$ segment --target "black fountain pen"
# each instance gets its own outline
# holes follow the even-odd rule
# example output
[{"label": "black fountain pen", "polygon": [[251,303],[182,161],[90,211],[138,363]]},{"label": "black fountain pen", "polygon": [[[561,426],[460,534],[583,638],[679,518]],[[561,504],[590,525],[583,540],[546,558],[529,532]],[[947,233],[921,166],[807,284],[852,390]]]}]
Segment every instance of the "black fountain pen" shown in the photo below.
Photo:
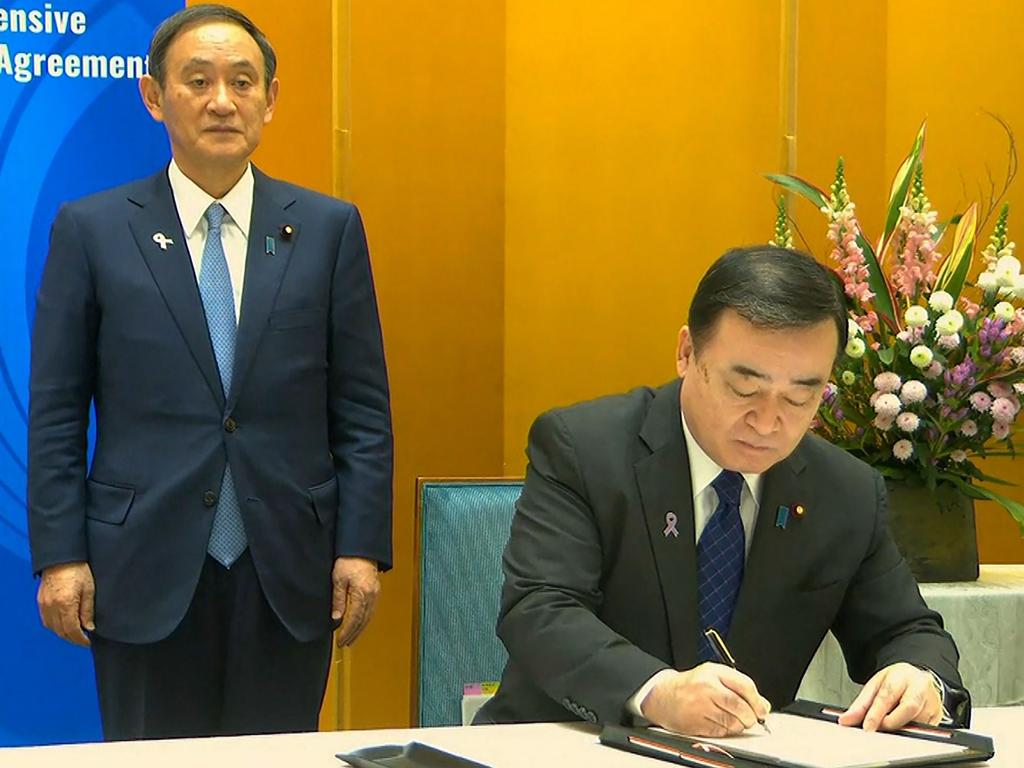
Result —
[{"label": "black fountain pen", "polygon": [[[713,628],[708,628],[704,633],[720,663],[726,665],[735,670],[738,669],[736,661],[727,647],[723,639],[717,631]],[[767,733],[771,733],[765,719],[758,717],[757,721],[764,729]]]}]

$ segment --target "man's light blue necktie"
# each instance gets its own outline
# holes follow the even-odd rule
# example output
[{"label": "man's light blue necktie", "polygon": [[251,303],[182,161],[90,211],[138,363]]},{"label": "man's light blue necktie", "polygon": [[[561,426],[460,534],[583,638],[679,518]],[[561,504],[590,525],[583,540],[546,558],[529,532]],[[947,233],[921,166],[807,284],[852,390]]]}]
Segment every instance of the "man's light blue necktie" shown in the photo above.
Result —
[{"label": "man's light blue necktie", "polygon": [[[233,291],[221,234],[221,227],[226,210],[217,202],[209,206],[204,215],[209,225],[199,277],[199,288],[212,344],[225,396],[230,392],[237,331]],[[229,464],[225,468],[207,551],[213,558],[226,567],[230,567],[247,547],[246,535]]]},{"label": "man's light blue necktie", "polygon": [[718,659],[703,632],[713,626],[724,639],[729,629],[744,571],[745,539],[739,507],[744,480],[741,474],[724,469],[711,484],[718,496],[718,506],[702,532],[697,548],[698,570],[698,609],[700,625],[698,629],[698,658],[700,662]]}]

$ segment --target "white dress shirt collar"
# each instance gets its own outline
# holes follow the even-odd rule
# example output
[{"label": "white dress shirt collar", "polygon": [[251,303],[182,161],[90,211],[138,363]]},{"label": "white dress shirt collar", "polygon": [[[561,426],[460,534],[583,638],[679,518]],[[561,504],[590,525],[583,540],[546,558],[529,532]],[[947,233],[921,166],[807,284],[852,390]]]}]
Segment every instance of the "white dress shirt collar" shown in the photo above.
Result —
[{"label": "white dress shirt collar", "polygon": [[[718,475],[722,472],[723,468],[710,458],[693,436],[686,422],[685,415],[681,407],[681,419],[688,456],[693,496],[695,500],[708,488]],[[745,484],[756,506],[759,502],[762,479],[762,473],[742,473]]]},{"label": "white dress shirt collar", "polygon": [[220,202],[227,214],[239,229],[244,237],[248,240],[251,218],[254,189],[254,178],[251,162],[239,180],[219,201],[212,197],[186,176],[172,158],[168,168],[168,176],[174,200],[186,238],[191,236],[203,222],[205,212],[212,202]]}]

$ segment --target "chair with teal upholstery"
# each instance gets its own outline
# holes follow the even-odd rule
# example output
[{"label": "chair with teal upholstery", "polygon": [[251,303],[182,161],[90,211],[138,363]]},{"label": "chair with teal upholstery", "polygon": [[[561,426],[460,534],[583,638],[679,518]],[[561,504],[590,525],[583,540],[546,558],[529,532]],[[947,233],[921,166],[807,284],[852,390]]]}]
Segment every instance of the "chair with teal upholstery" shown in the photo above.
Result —
[{"label": "chair with teal upholstery", "polygon": [[508,655],[495,633],[502,579],[501,558],[522,484],[521,480],[422,480],[418,481],[416,535],[418,567],[418,630],[414,652],[413,717],[417,726],[461,725],[463,686],[499,680]]}]

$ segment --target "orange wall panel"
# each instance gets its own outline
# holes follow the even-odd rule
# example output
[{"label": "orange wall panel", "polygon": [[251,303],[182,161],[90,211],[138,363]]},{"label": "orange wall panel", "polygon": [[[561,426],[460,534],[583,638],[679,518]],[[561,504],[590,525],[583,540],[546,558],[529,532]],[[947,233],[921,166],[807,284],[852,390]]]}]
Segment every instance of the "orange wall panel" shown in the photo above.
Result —
[{"label": "orange wall panel", "polygon": [[351,162],[348,188],[364,214],[370,238],[390,374],[396,440],[395,571],[386,575],[379,615],[353,650],[343,725],[354,727],[398,725],[409,722],[413,598],[413,525],[415,477],[501,474],[504,185],[504,2],[394,0],[351,3]]},{"label": "orange wall panel", "polygon": [[522,473],[527,430],[534,417],[547,408],[640,384],[658,384],[673,377],[676,333],[685,320],[689,298],[706,267],[729,246],[769,240],[773,221],[770,187],[759,174],[775,170],[778,162],[780,13],[778,3],[722,2],[711,4],[659,0],[625,6],[618,2],[519,0],[508,4],[507,45],[504,456],[506,473]]}]

